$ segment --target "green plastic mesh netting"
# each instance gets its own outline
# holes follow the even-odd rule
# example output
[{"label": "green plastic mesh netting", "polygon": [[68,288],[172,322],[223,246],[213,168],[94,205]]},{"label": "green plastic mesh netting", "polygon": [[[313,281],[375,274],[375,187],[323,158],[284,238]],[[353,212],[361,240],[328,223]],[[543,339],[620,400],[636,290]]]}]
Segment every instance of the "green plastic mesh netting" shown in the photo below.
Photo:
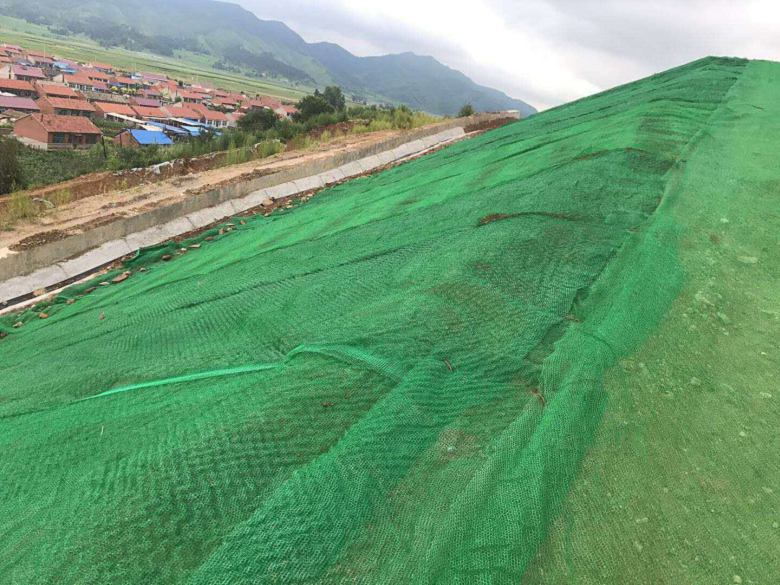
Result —
[{"label": "green plastic mesh netting", "polygon": [[143,251],[126,265],[132,276],[120,284],[73,286],[44,307],[2,319],[0,343],[0,582],[4,584],[253,584],[257,583],[470,584],[780,583],[779,329],[780,319],[780,64],[709,58],[513,123],[395,168],[323,191],[306,204],[194,238],[201,246],[179,254],[180,243]]}]

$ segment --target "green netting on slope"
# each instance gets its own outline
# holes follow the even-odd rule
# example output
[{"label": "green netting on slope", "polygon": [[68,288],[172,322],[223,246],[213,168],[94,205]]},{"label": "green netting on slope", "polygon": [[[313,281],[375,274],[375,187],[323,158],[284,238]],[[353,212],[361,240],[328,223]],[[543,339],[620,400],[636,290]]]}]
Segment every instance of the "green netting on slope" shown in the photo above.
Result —
[{"label": "green netting on slope", "polygon": [[[642,347],[607,371],[604,386],[610,401],[595,441],[569,497],[526,576],[528,583],[598,585],[609,583],[663,584],[780,583],[780,465],[778,431],[780,416],[780,163],[780,63],[751,62],[696,144],[659,213],[658,235],[673,227],[679,240],[678,265],[684,283],[662,323]],[[632,269],[643,261],[641,252],[620,259]],[[617,283],[605,278],[602,289]]]},{"label": "green netting on slope", "polygon": [[686,166],[746,71],[743,61],[708,59],[505,127],[392,170],[328,190],[298,209],[249,222],[169,262],[157,262],[164,249],[145,252],[130,263],[131,278],[81,297],[84,287],[65,293],[44,321],[29,313],[0,345],[0,576],[9,583],[519,583],[558,512],[605,409],[604,372],[639,346],[661,321],[684,279],[676,254],[683,227],[656,208],[667,193],[677,191]]}]

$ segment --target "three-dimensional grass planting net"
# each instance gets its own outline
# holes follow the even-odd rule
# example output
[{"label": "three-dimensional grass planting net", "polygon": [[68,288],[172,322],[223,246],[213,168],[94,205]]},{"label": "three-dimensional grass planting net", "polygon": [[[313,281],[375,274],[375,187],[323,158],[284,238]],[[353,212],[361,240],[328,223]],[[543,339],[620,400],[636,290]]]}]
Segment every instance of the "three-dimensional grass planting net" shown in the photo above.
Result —
[{"label": "three-dimensional grass planting net", "polygon": [[325,190],[306,204],[176,244],[145,251],[126,265],[132,276],[117,285],[71,287],[48,306],[2,320],[0,347],[0,582],[12,584],[503,583],[771,583],[779,581],[778,347],[780,152],[780,70],[770,63],[710,58],[514,123],[390,170]]}]

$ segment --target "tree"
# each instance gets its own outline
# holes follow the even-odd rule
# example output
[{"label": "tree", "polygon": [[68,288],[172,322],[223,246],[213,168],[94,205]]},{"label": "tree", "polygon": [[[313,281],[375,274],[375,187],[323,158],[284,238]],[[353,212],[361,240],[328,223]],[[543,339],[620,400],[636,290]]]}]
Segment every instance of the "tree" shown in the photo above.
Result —
[{"label": "tree", "polygon": [[324,97],[319,91],[315,91],[314,95],[304,96],[296,105],[298,112],[295,116],[296,121],[305,121],[313,117],[321,114],[332,113],[335,111],[333,107]]},{"label": "tree", "polygon": [[475,111],[472,105],[467,103],[460,110],[458,114],[458,117],[466,117],[474,115]]},{"label": "tree", "polygon": [[327,102],[331,105],[336,112],[340,112],[346,110],[346,101],[342,91],[338,86],[327,86],[322,94],[322,95]]},{"label": "tree", "polygon": [[400,129],[411,129],[413,125],[413,114],[411,110],[408,106],[403,105],[393,108],[392,115],[393,126]]},{"label": "tree", "polygon": [[17,144],[15,140],[5,139],[0,142],[0,194],[5,194],[10,192],[23,185],[23,179],[21,167],[18,160]]},{"label": "tree", "polygon": [[253,109],[237,121],[237,125],[241,130],[253,132],[260,132],[268,130],[272,128],[276,125],[278,118],[275,112],[267,108]]}]

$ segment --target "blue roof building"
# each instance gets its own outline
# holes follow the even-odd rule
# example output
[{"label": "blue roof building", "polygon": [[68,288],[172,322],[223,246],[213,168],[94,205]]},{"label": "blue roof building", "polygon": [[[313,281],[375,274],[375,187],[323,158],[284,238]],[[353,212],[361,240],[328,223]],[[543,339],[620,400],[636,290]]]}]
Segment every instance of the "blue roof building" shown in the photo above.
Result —
[{"label": "blue roof building", "polygon": [[185,125],[181,127],[186,130],[192,137],[196,137],[200,136],[202,129],[195,126],[189,126]]},{"label": "blue roof building", "polygon": [[150,145],[154,144],[159,145],[172,145],[172,140],[163,132],[138,129],[131,129],[129,132],[136,141],[141,145]]},{"label": "blue roof building", "polygon": [[76,70],[73,66],[68,63],[60,61],[55,61],[53,65],[56,69],[62,73],[71,74],[75,74]]},{"label": "blue roof building", "polygon": [[149,146],[153,145],[166,146],[173,144],[171,138],[161,131],[154,131],[138,129],[128,129],[118,135],[114,140],[121,146]]}]

